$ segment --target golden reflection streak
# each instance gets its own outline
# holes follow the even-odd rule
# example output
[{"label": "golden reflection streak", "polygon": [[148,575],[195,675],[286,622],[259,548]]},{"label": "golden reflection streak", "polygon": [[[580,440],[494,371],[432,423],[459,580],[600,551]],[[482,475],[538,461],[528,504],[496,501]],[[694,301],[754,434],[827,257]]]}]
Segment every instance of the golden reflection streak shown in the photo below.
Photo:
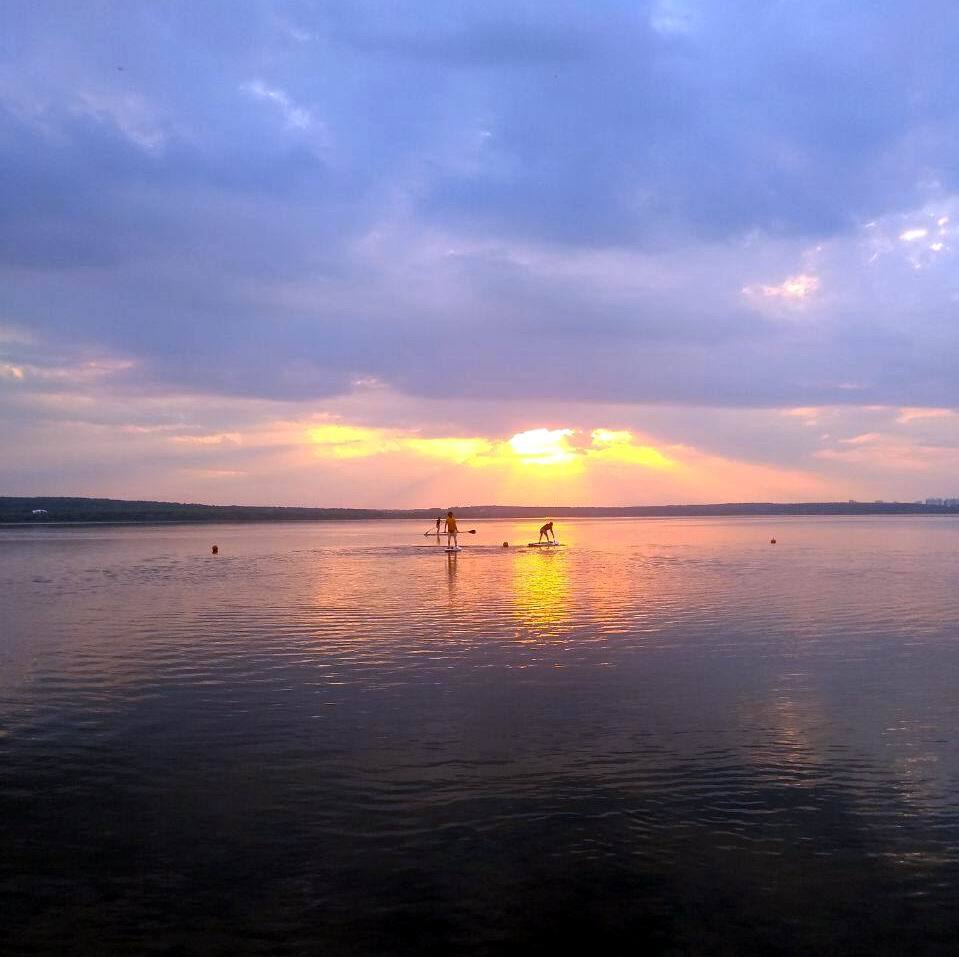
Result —
[{"label": "golden reflection streak", "polygon": [[448,601],[451,609],[457,609],[457,586],[456,577],[458,569],[457,566],[457,553],[451,551],[447,556]]},{"label": "golden reflection streak", "polygon": [[541,634],[537,637],[548,637],[556,633],[559,627],[569,619],[571,606],[571,588],[566,558],[561,552],[530,551],[529,553],[518,555],[513,564],[513,600],[520,619]]}]

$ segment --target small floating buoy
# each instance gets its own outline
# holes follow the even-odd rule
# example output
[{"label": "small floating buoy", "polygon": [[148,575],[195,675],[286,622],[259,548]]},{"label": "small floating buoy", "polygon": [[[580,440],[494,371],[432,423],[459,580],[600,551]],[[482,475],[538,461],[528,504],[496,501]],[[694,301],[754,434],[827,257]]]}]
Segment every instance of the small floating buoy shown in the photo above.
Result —
[{"label": "small floating buoy", "polygon": [[217,545],[213,545],[212,548],[212,553],[213,555],[217,555],[219,550]]},{"label": "small floating buoy", "polygon": [[771,539],[770,540],[770,544],[776,544],[777,542],[778,541],[774,538],[773,538]]},{"label": "small floating buoy", "polygon": [[507,541],[505,541],[502,543],[502,547],[504,548],[508,548],[509,546]]}]

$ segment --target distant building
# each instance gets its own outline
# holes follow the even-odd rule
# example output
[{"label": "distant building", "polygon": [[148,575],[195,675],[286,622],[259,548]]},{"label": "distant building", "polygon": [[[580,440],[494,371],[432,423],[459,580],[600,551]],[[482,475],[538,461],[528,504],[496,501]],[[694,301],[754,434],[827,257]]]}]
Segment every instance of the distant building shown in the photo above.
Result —
[{"label": "distant building", "polygon": [[959,507],[959,498],[947,498],[943,500],[943,505],[951,507]]},{"label": "distant building", "polygon": [[936,497],[930,498],[925,498],[925,505],[930,506],[942,506],[944,503],[942,498]]}]

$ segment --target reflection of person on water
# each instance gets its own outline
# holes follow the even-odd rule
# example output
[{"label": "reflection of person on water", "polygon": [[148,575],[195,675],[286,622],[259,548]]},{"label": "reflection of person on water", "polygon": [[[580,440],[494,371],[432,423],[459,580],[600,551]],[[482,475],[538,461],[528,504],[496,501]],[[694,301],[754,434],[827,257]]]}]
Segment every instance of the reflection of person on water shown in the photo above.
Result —
[{"label": "reflection of person on water", "polygon": [[547,542],[551,541],[555,542],[555,534],[553,528],[553,522],[549,521],[540,528],[538,541],[542,541],[545,536]]},{"label": "reflection of person on water", "polygon": [[452,511],[448,511],[445,522],[446,523],[447,547],[458,547],[457,532],[458,532],[456,520]]}]

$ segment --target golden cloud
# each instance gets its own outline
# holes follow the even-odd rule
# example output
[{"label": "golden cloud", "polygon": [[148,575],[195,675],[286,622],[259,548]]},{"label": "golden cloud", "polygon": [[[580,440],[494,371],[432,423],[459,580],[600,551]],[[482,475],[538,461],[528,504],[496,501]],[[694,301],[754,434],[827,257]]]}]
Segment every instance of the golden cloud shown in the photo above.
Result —
[{"label": "golden cloud", "polygon": [[326,458],[349,459],[401,454],[440,459],[479,468],[497,465],[511,467],[563,467],[566,472],[583,468],[590,460],[622,463],[648,469],[663,470],[676,468],[679,463],[652,445],[637,444],[629,431],[600,428],[590,431],[588,443],[577,444],[573,441],[580,432],[570,428],[536,428],[517,433],[507,439],[495,439],[473,436],[426,437],[412,430],[370,427],[331,422],[307,427],[306,436],[316,455]]}]

